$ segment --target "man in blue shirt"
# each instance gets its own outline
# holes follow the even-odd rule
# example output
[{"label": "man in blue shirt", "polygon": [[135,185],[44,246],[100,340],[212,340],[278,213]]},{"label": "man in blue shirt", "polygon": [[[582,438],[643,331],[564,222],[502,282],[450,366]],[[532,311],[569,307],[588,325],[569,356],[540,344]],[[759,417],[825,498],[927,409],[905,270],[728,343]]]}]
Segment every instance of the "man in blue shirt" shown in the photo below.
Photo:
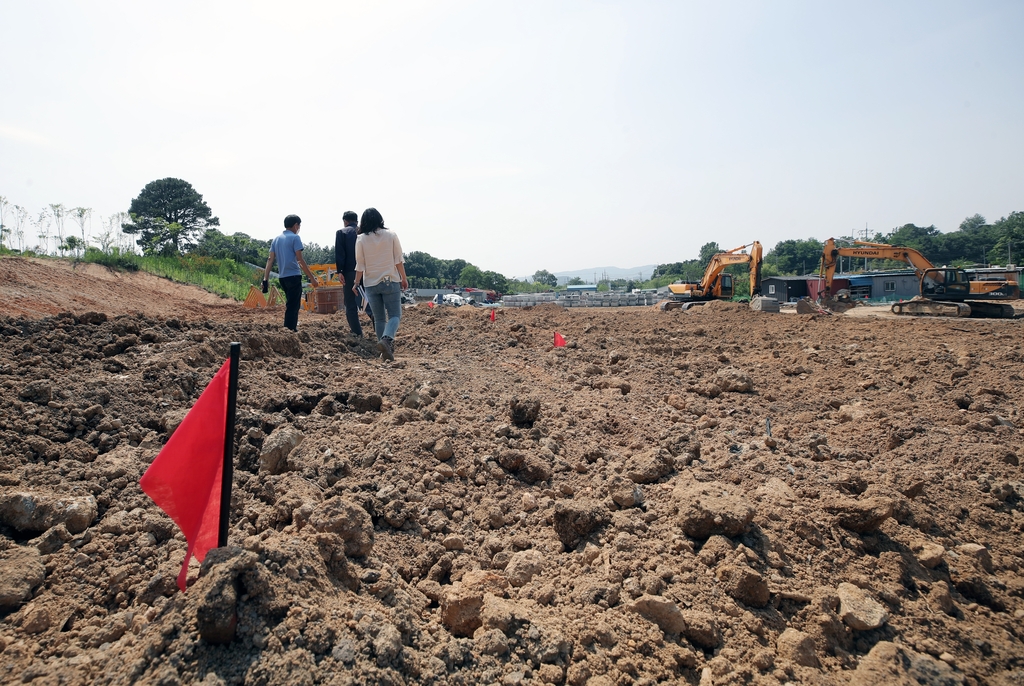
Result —
[{"label": "man in blue shirt", "polygon": [[321,285],[302,257],[303,245],[298,235],[301,225],[301,219],[296,215],[287,215],[284,221],[285,232],[273,239],[262,283],[262,292],[267,293],[270,272],[276,259],[278,263],[279,282],[285,294],[286,302],[284,327],[297,331],[298,313],[301,306],[302,288],[302,273],[305,273],[314,287]]}]

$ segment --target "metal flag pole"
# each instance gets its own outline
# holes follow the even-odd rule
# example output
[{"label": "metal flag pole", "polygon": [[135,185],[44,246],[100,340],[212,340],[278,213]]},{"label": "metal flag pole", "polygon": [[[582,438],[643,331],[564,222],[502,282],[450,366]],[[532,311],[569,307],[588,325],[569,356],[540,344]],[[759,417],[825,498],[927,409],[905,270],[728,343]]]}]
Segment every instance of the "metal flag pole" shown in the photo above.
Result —
[{"label": "metal flag pole", "polygon": [[227,546],[231,491],[233,480],[233,462],[234,432],[236,420],[236,411],[238,376],[241,344],[237,341],[230,344],[230,358],[227,411],[221,489],[218,547]]}]

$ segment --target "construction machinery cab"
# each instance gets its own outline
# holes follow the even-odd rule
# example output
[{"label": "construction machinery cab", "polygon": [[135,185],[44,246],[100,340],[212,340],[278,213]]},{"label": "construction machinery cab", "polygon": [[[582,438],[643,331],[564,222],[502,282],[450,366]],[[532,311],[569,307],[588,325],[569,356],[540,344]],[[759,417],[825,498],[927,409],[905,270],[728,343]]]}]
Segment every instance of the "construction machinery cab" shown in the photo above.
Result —
[{"label": "construction machinery cab", "polygon": [[920,291],[923,297],[935,300],[963,300],[970,295],[970,285],[967,275],[962,269],[948,268],[925,269],[921,277]]},{"label": "construction machinery cab", "polygon": [[722,272],[719,276],[720,281],[718,290],[722,299],[727,299],[732,298],[734,293],[733,278],[731,274]]}]

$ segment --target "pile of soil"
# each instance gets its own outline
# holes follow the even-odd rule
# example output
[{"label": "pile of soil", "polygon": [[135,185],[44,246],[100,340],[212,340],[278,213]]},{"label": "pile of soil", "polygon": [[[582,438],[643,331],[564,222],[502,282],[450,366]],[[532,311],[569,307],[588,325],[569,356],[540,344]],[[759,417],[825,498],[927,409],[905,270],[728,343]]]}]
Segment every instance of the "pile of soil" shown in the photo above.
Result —
[{"label": "pile of soil", "polygon": [[[372,339],[349,336],[343,315],[301,315],[298,335],[279,327],[283,311],[251,311],[191,288],[137,274],[86,273],[58,262],[5,259],[0,261],[0,654],[9,681],[28,683],[499,684],[1018,684],[1024,682],[1024,566],[1020,322],[769,314],[725,303],[666,313],[652,308],[566,309],[554,306],[501,310],[415,306],[404,311],[393,364],[379,360]],[[174,585],[187,547],[179,530],[139,488],[139,478],[227,356],[230,341],[242,342],[230,543],[190,566],[187,594]],[[569,343],[553,348],[555,330]]]}]

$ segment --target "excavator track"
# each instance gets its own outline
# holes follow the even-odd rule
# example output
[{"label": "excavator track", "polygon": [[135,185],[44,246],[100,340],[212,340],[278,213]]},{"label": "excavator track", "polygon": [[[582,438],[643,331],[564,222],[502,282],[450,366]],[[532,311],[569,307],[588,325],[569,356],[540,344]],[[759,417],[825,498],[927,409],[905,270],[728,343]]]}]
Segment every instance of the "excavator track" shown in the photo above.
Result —
[{"label": "excavator track", "polygon": [[707,301],[681,301],[665,300],[659,306],[661,311],[668,311],[678,309],[685,311],[691,308],[706,304]]},{"label": "excavator track", "polygon": [[981,301],[972,301],[967,302],[972,310],[970,316],[973,318],[1013,318],[1015,315],[1015,311],[1012,305],[1004,303]]},{"label": "excavator track", "polygon": [[891,310],[895,315],[912,316],[957,317],[972,317],[972,308],[969,304],[947,301],[936,301],[916,298],[909,301],[893,303]]}]

